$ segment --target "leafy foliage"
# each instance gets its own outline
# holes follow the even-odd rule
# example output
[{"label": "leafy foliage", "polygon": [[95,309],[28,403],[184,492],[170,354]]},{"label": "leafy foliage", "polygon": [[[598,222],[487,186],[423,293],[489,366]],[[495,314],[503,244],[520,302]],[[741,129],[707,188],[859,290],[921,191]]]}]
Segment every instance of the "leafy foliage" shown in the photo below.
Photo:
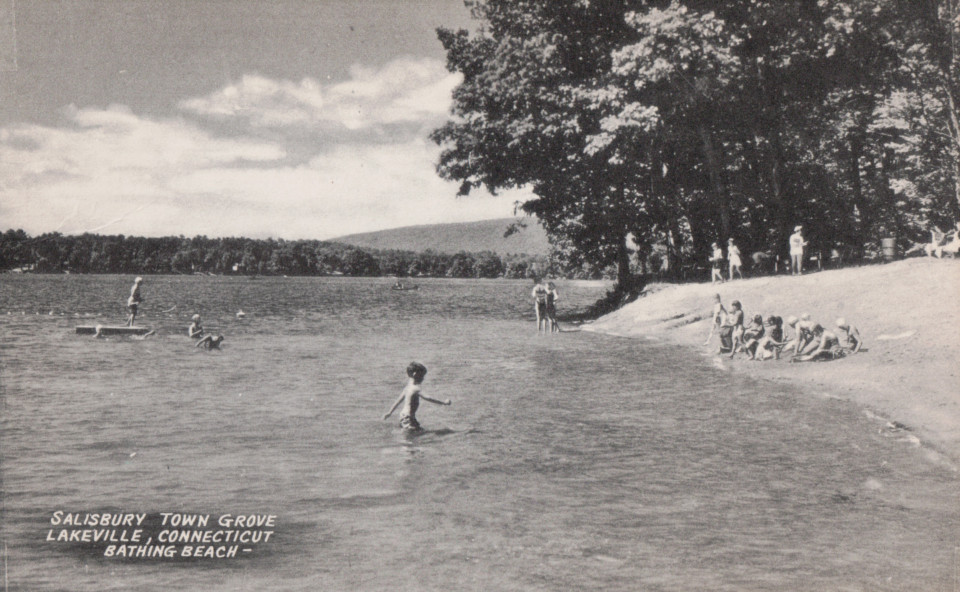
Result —
[{"label": "leafy foliage", "polygon": [[527,186],[535,195],[520,207],[541,220],[562,260],[573,265],[618,266],[618,280],[629,285],[630,249],[636,251],[642,264],[661,249],[675,271],[686,260],[705,260],[710,243],[733,237],[744,250],[783,254],[792,226],[805,223],[812,248],[862,252],[889,235],[905,242],[922,239],[933,225],[952,226],[960,213],[960,62],[955,52],[960,43],[959,0],[647,0],[477,0],[468,2],[480,24],[477,32],[439,30],[450,70],[462,74],[450,120],[432,135],[442,148],[438,174],[461,182],[461,195],[481,185],[493,191]]}]

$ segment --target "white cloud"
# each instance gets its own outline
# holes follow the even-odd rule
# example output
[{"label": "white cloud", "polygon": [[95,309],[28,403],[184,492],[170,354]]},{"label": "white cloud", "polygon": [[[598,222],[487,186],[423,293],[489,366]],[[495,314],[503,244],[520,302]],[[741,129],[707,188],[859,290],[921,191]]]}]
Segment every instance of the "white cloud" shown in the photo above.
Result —
[{"label": "white cloud", "polygon": [[223,120],[244,120],[257,127],[283,128],[296,126],[301,128],[363,130],[391,124],[420,124],[434,122],[445,115],[449,107],[451,93],[459,79],[458,75],[449,73],[439,60],[401,57],[379,69],[370,69],[358,65],[352,68],[350,80],[326,86],[306,77],[298,83],[272,80],[256,75],[246,75],[238,82],[209,95],[182,101],[179,105],[184,111]]},{"label": "white cloud", "polygon": [[[119,216],[123,220],[140,213],[147,222],[152,207],[163,200],[176,202],[180,197],[169,187],[170,181],[185,172],[254,162],[265,163],[285,158],[283,147],[274,143],[244,139],[216,138],[192,124],[179,120],[155,120],[138,117],[121,105],[104,110],[70,108],[66,113],[70,126],[61,128],[22,125],[0,130],[0,213],[6,225],[20,227],[32,232],[53,231],[73,232],[94,231]],[[124,228],[119,222],[112,226]]]},{"label": "white cloud", "polygon": [[[519,198],[517,193],[456,199],[457,184],[439,179],[432,169],[439,149],[423,140],[416,140],[403,144],[367,146],[344,145],[301,166],[264,170],[209,169],[180,177],[175,186],[177,193],[206,196],[228,204],[236,225],[246,218],[249,225],[254,223],[264,229],[255,233],[290,238],[330,238],[350,233],[410,225],[466,221],[512,216],[513,202]],[[249,226],[241,234],[254,235],[253,226]]]},{"label": "white cloud", "polygon": [[72,109],[68,114],[73,125],[66,128],[53,128],[31,125],[0,130],[0,183],[7,187],[30,186],[32,180],[45,175],[58,175],[101,182],[115,173],[164,177],[184,167],[197,168],[243,161],[271,161],[283,158],[286,152],[277,144],[245,139],[218,139],[190,124],[176,120],[156,121],[135,116],[124,107],[114,106],[106,110]]},{"label": "white cloud", "polygon": [[[426,130],[439,124],[449,107],[451,90],[456,81],[436,60],[400,59],[378,70],[355,68],[350,80],[324,88],[309,79],[297,83],[250,76],[211,95],[181,102],[182,118],[145,118],[120,105],[104,109],[68,109],[66,126],[19,125],[0,129],[0,219],[7,228],[22,228],[33,235],[49,231],[119,233],[134,235],[190,235],[301,238],[330,238],[351,233],[409,225],[468,221],[512,216],[513,201],[527,197],[523,193],[455,199],[457,184],[439,179],[433,169],[440,149],[426,139]],[[226,118],[230,130],[241,137],[222,137],[203,129],[204,121],[189,121],[190,114]],[[304,138],[304,127],[310,133],[324,132],[323,148]],[[267,134],[271,141],[252,138]]]}]

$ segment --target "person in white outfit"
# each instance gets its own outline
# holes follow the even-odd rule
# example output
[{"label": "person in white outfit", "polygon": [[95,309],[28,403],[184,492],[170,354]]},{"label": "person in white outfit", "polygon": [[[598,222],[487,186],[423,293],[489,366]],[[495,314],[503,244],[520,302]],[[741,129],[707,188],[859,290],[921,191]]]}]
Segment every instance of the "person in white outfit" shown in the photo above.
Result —
[{"label": "person in white outfit", "polygon": [[732,282],[734,278],[734,271],[743,279],[741,268],[742,264],[739,248],[736,245],[733,238],[728,239],[727,255],[729,267],[729,278]]},{"label": "person in white outfit", "polygon": [[791,261],[791,274],[798,275],[802,274],[804,248],[808,243],[802,238],[802,225],[796,225],[794,232],[790,237],[789,242]]}]

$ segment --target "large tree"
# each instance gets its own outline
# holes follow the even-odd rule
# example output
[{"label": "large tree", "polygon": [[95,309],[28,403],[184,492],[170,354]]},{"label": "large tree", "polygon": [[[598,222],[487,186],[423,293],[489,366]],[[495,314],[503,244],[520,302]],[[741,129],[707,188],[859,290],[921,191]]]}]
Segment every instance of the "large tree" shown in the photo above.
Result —
[{"label": "large tree", "polygon": [[480,185],[494,191],[512,187],[529,187],[535,196],[520,205],[525,212],[536,215],[571,263],[616,266],[621,284],[629,278],[629,246],[643,253],[656,243],[689,249],[700,258],[711,241],[734,237],[744,248],[781,251],[794,224],[806,223],[815,246],[825,252],[843,243],[856,249],[890,235],[915,240],[932,225],[952,218],[960,206],[960,129],[958,123],[957,0],[573,0],[479,0],[468,2],[481,25],[477,32],[439,30],[451,70],[464,75],[455,91],[452,119],[432,136],[443,147],[438,170],[443,177],[461,181],[461,195]]},{"label": "large tree", "polygon": [[609,93],[613,49],[636,36],[623,17],[634,3],[614,0],[487,0],[469,3],[482,28],[476,34],[442,29],[437,32],[447,52],[449,70],[461,73],[464,79],[454,92],[453,118],[432,135],[442,148],[438,172],[445,178],[462,181],[461,195],[480,185],[494,192],[511,187],[529,187],[535,196],[519,206],[539,219],[561,251],[572,263],[617,266],[619,286],[629,281],[629,239],[645,226],[645,207],[651,196],[643,187],[650,166],[644,145],[629,141],[624,131],[656,126],[656,112],[622,105],[623,95],[616,89]]}]

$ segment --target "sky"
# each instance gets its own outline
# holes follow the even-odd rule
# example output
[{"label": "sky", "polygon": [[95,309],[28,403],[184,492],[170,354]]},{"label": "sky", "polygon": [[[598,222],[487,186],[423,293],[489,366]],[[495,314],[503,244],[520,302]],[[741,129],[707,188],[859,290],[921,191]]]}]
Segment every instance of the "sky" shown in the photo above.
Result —
[{"label": "sky", "polygon": [[320,239],[401,226],[513,217],[515,202],[528,196],[521,190],[456,198],[458,183],[441,180],[434,171],[440,149],[427,136],[449,116],[450,94],[460,79],[445,69],[445,56],[434,29],[476,27],[460,0],[0,0],[0,229],[22,229],[32,236],[46,232],[163,236],[170,235],[243,236],[255,238]]}]

